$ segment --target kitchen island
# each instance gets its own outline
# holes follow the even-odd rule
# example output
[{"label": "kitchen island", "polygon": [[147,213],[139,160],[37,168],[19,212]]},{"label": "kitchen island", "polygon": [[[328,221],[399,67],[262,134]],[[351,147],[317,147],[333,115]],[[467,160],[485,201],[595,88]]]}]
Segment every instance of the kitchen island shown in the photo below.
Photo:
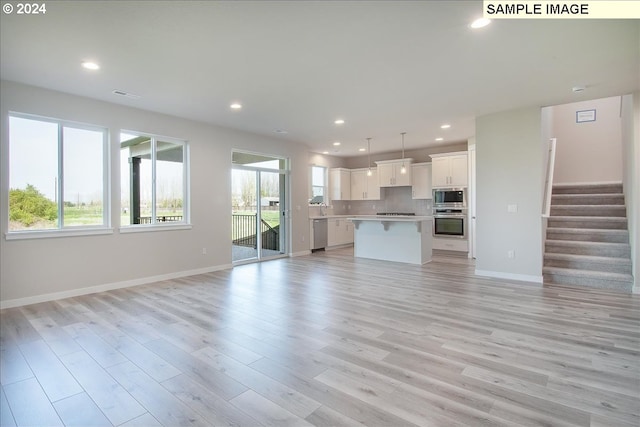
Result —
[{"label": "kitchen island", "polygon": [[408,263],[421,265],[431,261],[432,253],[432,224],[433,218],[429,216],[355,216],[348,218],[354,223],[354,256],[358,257]]}]

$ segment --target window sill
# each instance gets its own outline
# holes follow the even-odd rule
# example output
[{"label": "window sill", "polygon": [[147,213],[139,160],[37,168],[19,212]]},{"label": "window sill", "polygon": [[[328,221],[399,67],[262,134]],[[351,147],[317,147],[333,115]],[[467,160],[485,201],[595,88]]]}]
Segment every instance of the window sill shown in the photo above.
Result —
[{"label": "window sill", "polygon": [[177,224],[173,225],[165,224],[155,224],[153,225],[136,225],[120,227],[119,230],[120,234],[135,233],[153,232],[162,231],[187,230],[192,230],[192,224]]},{"label": "window sill", "polygon": [[78,229],[69,229],[47,230],[39,230],[19,231],[9,232],[5,233],[5,241],[16,240],[39,239],[46,238],[77,237],[83,236],[106,235],[110,235],[114,233],[114,228],[97,228],[93,229],[89,228],[82,228]]}]

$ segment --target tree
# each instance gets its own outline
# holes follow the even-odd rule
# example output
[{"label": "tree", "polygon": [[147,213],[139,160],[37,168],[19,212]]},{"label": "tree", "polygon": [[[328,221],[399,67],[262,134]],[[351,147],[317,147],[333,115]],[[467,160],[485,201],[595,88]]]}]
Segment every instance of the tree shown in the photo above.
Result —
[{"label": "tree", "polygon": [[250,209],[256,206],[256,191],[255,174],[251,172],[246,172],[242,174],[241,198],[245,209],[246,210]]},{"label": "tree", "polygon": [[27,184],[26,189],[10,189],[9,199],[10,213],[10,220],[22,223],[26,226],[30,226],[41,220],[48,221],[55,221],[58,216],[58,211],[56,203],[48,199],[31,184]]}]

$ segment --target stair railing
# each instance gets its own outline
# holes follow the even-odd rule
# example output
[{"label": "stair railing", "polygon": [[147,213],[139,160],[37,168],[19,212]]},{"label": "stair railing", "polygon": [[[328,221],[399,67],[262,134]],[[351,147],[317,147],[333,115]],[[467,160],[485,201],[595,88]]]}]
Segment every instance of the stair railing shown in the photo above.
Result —
[{"label": "stair railing", "polygon": [[549,143],[547,157],[545,187],[543,202],[543,207],[542,216],[547,219],[550,216],[551,202],[553,183],[554,168],[555,164],[556,142],[556,138],[550,138]]}]

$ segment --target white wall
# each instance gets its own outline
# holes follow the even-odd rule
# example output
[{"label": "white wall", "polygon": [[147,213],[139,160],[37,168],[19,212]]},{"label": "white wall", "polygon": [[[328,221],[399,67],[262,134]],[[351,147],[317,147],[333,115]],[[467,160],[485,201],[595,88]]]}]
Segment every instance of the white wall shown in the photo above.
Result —
[{"label": "white wall", "polygon": [[631,258],[633,263],[634,293],[640,293],[640,170],[640,92],[636,92],[632,95],[623,96],[622,121],[622,133],[624,160],[624,177],[623,184],[624,188],[631,248]]},{"label": "white wall", "polygon": [[[620,107],[620,97],[612,97],[551,107],[553,111],[552,116],[552,137],[557,138],[554,184],[560,184],[573,183],[622,182],[622,149]],[[596,109],[596,121],[590,122],[576,123],[576,111]]]},{"label": "white wall", "polygon": [[[113,287],[141,282],[152,278],[167,277],[231,266],[231,211],[230,188],[231,150],[238,149],[291,158],[291,212],[292,224],[290,253],[308,251],[308,149],[307,145],[285,142],[263,136],[219,127],[10,82],[1,81],[1,112],[2,128],[0,154],[2,173],[0,179],[1,194],[0,225],[3,235],[0,241],[0,304],[7,306],[44,300],[51,296],[80,294],[90,288]],[[20,240],[7,241],[4,237],[8,223],[8,111],[13,111],[87,123],[108,127],[111,137],[112,217],[115,232],[111,235]],[[119,164],[118,136],[121,128],[185,139],[190,143],[191,181],[191,230],[161,231],[121,234],[117,228],[120,215]],[[207,247],[207,255],[202,254],[203,247]]]},{"label": "white wall", "polygon": [[[476,270],[477,274],[542,282],[541,215],[543,185],[540,177],[544,169],[540,149],[542,141],[541,122],[541,112],[539,108],[530,108],[478,117],[476,121],[476,181],[477,185],[476,216]],[[517,213],[507,213],[508,204],[517,204]],[[514,251],[515,257],[511,259],[507,256],[510,250]]]}]

